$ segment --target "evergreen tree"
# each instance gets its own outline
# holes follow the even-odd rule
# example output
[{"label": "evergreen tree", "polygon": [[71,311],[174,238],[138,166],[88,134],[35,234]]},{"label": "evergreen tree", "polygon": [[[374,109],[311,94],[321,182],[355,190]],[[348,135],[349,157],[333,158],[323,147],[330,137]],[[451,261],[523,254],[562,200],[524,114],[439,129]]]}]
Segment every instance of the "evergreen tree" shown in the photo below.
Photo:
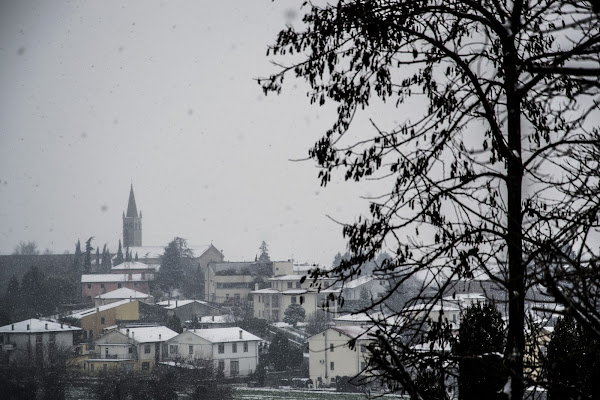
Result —
[{"label": "evergreen tree", "polygon": [[158,273],[157,279],[158,283],[162,289],[170,293],[172,289],[183,287],[182,286],[185,276],[185,270],[193,255],[191,251],[187,246],[186,240],[177,237],[168,244],[161,258],[161,267]]},{"label": "evergreen tree", "polygon": [[467,308],[466,312],[462,315],[458,342],[454,348],[454,352],[459,358],[459,373],[458,380],[460,400],[469,400],[492,399],[497,398],[506,381],[502,368],[502,359],[500,355],[504,349],[504,334],[502,317],[495,305],[488,303],[483,304],[475,303]]},{"label": "evergreen tree", "polygon": [[167,324],[167,328],[168,328],[178,333],[182,333],[183,331],[179,317],[175,314],[174,314],[168,319]]},{"label": "evergreen tree", "polygon": [[94,237],[90,237],[86,242],[86,247],[84,260],[83,271],[84,269],[84,274],[88,274],[91,273],[91,254],[93,250],[91,243]]},{"label": "evergreen tree", "polygon": [[270,261],[270,257],[268,253],[268,246],[264,240],[261,244],[260,248],[259,246],[260,252],[260,256],[259,254],[258,261],[261,262],[268,262]]},{"label": "evergreen tree", "polygon": [[270,346],[268,355],[270,363],[276,371],[282,371],[299,366],[302,362],[302,350],[294,347],[290,343],[288,338],[281,332],[277,332]]},{"label": "evergreen tree", "polygon": [[120,264],[124,262],[121,240],[119,239],[118,249],[117,254],[115,258],[115,266]]},{"label": "evergreen tree", "polygon": [[71,266],[72,275],[75,279],[79,279],[80,276],[82,272],[83,262],[83,258],[81,248],[80,240],[78,239],[75,250],[72,263]]},{"label": "evergreen tree", "polygon": [[138,259],[138,252],[136,252],[135,255],[135,260],[137,263]]},{"label": "evergreen tree", "polygon": [[291,303],[284,312],[283,322],[290,324],[292,324],[295,328],[298,322],[303,322],[306,314],[304,308],[300,304],[296,303]]},{"label": "evergreen tree", "polygon": [[106,244],[105,244],[103,248],[101,265],[102,267],[102,273],[110,273],[111,265],[111,256]]},{"label": "evergreen tree", "polygon": [[9,281],[6,292],[4,304],[7,310],[7,313],[12,322],[14,321],[16,316],[18,315],[22,307],[21,302],[22,302],[21,295],[20,285],[16,275],[13,275]]},{"label": "evergreen tree", "polygon": [[585,330],[569,316],[559,318],[553,332],[551,341],[548,345],[547,361],[546,359],[548,378],[548,400],[571,399],[593,399],[600,398],[600,344],[596,336]]},{"label": "evergreen tree", "polygon": [[95,265],[95,269],[97,272],[101,272],[100,259],[100,253],[99,248],[97,245],[96,254]]}]

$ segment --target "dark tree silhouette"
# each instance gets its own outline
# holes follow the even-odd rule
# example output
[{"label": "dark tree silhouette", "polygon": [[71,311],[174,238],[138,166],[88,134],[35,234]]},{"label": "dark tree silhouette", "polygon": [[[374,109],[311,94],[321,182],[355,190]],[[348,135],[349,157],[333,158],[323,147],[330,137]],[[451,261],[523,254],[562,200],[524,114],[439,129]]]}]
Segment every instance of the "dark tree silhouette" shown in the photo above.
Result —
[{"label": "dark tree silhouette", "polygon": [[304,309],[301,305],[297,303],[293,303],[288,306],[284,312],[283,322],[291,324],[296,328],[297,323],[305,320],[306,313]]},{"label": "dark tree silhouette", "polygon": [[[600,327],[600,314],[592,306],[599,280],[598,267],[591,263],[599,254],[590,232],[596,229],[600,189],[598,175],[600,155],[597,122],[600,80],[597,56],[600,49],[600,24],[590,2],[571,0],[518,0],[509,2],[461,0],[341,0],[334,5],[305,3],[303,21],[283,29],[268,52],[281,69],[259,81],[265,92],[280,92],[287,74],[307,80],[309,101],[321,105],[334,101],[338,118],[309,151],[309,156],[319,164],[321,185],[327,185],[339,170],[347,181],[379,180],[390,185],[370,201],[369,214],[342,228],[352,257],[329,273],[344,281],[357,276],[362,265],[388,249],[392,257],[373,272],[395,283],[389,290],[390,295],[406,280],[416,275],[425,278],[424,288],[435,288],[438,298],[454,279],[486,276],[508,292],[508,324],[503,363],[510,376],[512,398],[524,397],[523,358],[525,347],[525,294],[530,286],[541,284],[550,289],[558,301],[577,307],[578,318]],[[414,398],[426,395],[412,384],[414,375],[406,365],[415,355],[410,350],[422,334],[397,334],[402,327],[391,330],[380,327],[380,346],[389,353],[373,371],[384,370],[391,384],[402,383]],[[372,121],[372,136],[362,130],[357,141],[347,135],[352,132],[352,122],[386,101],[398,107],[393,120]],[[542,254],[559,255],[564,269],[537,262]],[[563,253],[564,244],[576,244],[575,258]],[[591,288],[576,284],[586,276],[595,277]]]}]

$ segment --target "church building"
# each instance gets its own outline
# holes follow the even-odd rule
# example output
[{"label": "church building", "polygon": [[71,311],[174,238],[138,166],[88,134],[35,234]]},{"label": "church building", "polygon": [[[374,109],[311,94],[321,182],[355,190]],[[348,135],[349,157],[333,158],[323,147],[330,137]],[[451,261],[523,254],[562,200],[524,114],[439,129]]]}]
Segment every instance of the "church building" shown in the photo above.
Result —
[{"label": "church building", "polygon": [[142,215],[141,210],[138,215],[132,184],[130,190],[127,212],[123,214],[123,248],[142,247]]}]

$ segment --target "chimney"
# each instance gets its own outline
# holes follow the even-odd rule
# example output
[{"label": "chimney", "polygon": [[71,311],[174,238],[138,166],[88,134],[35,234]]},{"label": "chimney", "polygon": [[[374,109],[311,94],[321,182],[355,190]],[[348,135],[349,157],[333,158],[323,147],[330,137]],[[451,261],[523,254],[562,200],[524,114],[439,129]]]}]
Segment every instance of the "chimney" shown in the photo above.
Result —
[{"label": "chimney", "polygon": [[175,308],[179,307],[178,306],[178,300],[176,300],[175,303]]},{"label": "chimney", "polygon": [[127,337],[129,337],[129,327],[128,329],[127,327],[126,332]]},{"label": "chimney", "polygon": [[63,329],[64,325],[65,324],[61,323],[61,329]]},{"label": "chimney", "polygon": [[243,337],[243,330],[240,329],[239,332],[239,339],[242,339]]},{"label": "chimney", "polygon": [[14,324],[12,324],[12,329],[14,332]]},{"label": "chimney", "polygon": [[259,287],[258,283],[255,283],[254,288],[255,292],[256,291],[260,288]]},{"label": "chimney", "polygon": [[28,323],[26,328],[28,329],[26,330],[30,330],[30,326]]},{"label": "chimney", "polygon": [[97,313],[99,313],[99,307],[97,307],[96,310]]},{"label": "chimney", "polygon": [[45,323],[45,330],[48,330],[48,323]]},{"label": "chimney", "polygon": [[212,315],[212,320],[214,323],[214,315]]},{"label": "chimney", "polygon": [[162,336],[160,333],[159,336],[159,342],[162,338]]},{"label": "chimney", "polygon": [[134,336],[135,332],[131,332],[131,336],[133,340],[134,338]]}]

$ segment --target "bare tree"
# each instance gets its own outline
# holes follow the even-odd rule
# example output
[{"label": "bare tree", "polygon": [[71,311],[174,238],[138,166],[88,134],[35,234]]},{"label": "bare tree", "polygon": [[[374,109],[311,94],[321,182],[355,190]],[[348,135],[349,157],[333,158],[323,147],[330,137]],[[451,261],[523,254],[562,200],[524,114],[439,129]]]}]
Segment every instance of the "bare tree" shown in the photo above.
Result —
[{"label": "bare tree", "polygon": [[15,255],[39,255],[40,253],[36,242],[34,241],[30,241],[26,242],[21,240],[17,246],[15,246],[15,249],[13,253]]},{"label": "bare tree", "polygon": [[[503,363],[510,376],[503,390],[519,400],[524,394],[525,309],[526,291],[535,285],[544,284],[559,301],[569,303],[567,287],[573,292],[590,271],[598,250],[589,246],[597,226],[599,203],[598,163],[599,131],[593,124],[598,119],[600,24],[591,3],[572,0],[518,0],[507,2],[492,0],[343,0],[332,6],[307,3],[303,23],[283,29],[268,52],[280,68],[276,73],[259,81],[266,93],[279,92],[287,74],[307,80],[310,103],[336,102],[338,118],[308,152],[320,168],[319,177],[324,187],[339,170],[348,181],[381,180],[388,189],[370,202],[369,214],[342,228],[353,258],[341,262],[332,272],[342,282],[357,276],[361,266],[385,250],[393,256],[376,267],[374,274],[395,283],[384,297],[371,305],[376,307],[412,276],[424,279],[423,289],[435,288],[430,304],[438,300],[455,279],[484,276],[503,288],[508,298],[508,328]],[[392,383],[401,384],[415,399],[428,396],[415,384],[410,362],[424,357],[413,349],[423,338],[420,325],[407,330],[405,326],[378,329],[378,351],[384,354],[372,368]],[[355,141],[346,137],[356,115],[376,103],[393,102],[397,108],[397,122],[372,121],[372,134]],[[584,288],[578,312],[582,315],[599,310],[584,298],[597,289]],[[575,255],[564,251],[566,244],[579,246]],[[314,271],[313,278],[328,272]]]}]

